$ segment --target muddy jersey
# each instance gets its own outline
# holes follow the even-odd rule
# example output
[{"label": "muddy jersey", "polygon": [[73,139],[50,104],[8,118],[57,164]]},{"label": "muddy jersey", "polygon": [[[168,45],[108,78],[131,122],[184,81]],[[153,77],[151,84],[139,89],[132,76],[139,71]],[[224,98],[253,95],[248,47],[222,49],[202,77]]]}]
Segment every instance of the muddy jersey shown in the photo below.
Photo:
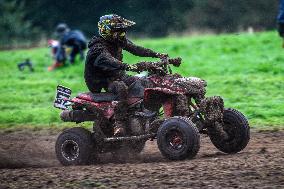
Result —
[{"label": "muddy jersey", "polygon": [[157,53],[149,49],[138,46],[132,43],[130,40],[126,39],[122,41],[118,42],[111,42],[106,40],[101,37],[95,37],[88,43],[89,50],[87,54],[85,66],[85,70],[84,75],[86,84],[90,91],[94,93],[96,92],[100,92],[102,88],[107,88],[109,83],[115,80],[119,80],[125,76],[126,74],[124,70],[124,66],[122,62],[123,57],[122,50],[125,50],[137,56],[146,57],[151,57],[158,58]]}]

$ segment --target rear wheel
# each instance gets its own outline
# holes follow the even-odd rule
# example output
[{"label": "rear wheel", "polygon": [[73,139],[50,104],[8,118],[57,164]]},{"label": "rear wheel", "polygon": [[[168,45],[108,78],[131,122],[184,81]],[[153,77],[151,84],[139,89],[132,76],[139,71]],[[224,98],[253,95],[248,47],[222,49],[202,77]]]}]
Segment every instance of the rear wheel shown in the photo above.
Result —
[{"label": "rear wheel", "polygon": [[250,139],[250,130],[248,121],[244,115],[240,112],[234,109],[229,108],[224,110],[223,121],[224,122],[223,129],[227,134],[228,135],[228,139],[226,139],[220,138],[220,135],[216,135],[214,131],[213,132],[209,130],[209,136],[214,146],[222,152],[231,154],[239,152],[244,149],[247,145]]},{"label": "rear wheel", "polygon": [[200,146],[200,138],[198,130],[195,126],[193,122],[186,118],[182,117],[172,117],[174,118],[167,119],[161,126],[158,131],[157,135],[157,139],[158,147],[161,152],[163,156],[171,160],[182,160],[188,158],[192,158],[196,156],[199,150]]},{"label": "rear wheel", "polygon": [[56,154],[58,159],[62,165],[86,165],[90,163],[92,155],[93,155],[94,148],[94,144],[92,140],[92,137],[91,132],[83,128],[79,127],[75,127],[75,128],[68,129],[62,132],[57,139],[55,147]]}]

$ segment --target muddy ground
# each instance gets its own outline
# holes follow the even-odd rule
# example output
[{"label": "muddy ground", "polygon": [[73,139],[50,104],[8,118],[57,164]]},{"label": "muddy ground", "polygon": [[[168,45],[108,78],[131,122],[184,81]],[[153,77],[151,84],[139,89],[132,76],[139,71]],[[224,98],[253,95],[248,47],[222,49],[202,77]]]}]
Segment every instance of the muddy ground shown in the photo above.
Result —
[{"label": "muddy ground", "polygon": [[62,167],[55,158],[54,149],[54,144],[56,139],[56,135],[45,132],[22,132],[4,133],[0,134],[0,189],[9,188],[284,188],[284,131],[273,132],[271,131],[262,132],[252,131],[250,144],[243,152],[233,155],[228,155],[221,153],[211,144],[209,139],[203,136],[200,151],[198,155],[194,160],[190,160],[175,162],[168,161],[162,157],[157,148],[156,142],[148,142],[141,155],[135,159],[130,160],[125,164],[117,163],[109,153],[101,158],[101,164],[92,166]]}]

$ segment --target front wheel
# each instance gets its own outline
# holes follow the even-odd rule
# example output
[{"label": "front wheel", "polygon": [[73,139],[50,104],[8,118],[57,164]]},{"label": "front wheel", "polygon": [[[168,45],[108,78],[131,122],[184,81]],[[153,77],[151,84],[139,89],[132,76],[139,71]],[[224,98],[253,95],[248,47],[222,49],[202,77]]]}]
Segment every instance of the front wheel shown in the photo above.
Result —
[{"label": "front wheel", "polygon": [[174,118],[167,119],[160,127],[157,133],[157,141],[158,147],[161,152],[163,156],[171,160],[182,160],[188,158],[192,158],[196,156],[199,150],[200,146],[200,138],[198,130],[192,121],[186,118],[182,117],[172,117]]},{"label": "front wheel", "polygon": [[227,134],[228,135],[228,139],[226,139],[220,138],[220,135],[216,135],[215,131],[211,132],[209,128],[209,136],[214,146],[221,151],[225,153],[231,154],[239,152],[244,149],[247,145],[250,139],[250,130],[248,121],[244,115],[240,112],[234,109],[229,108],[224,110],[223,119],[223,129]]},{"label": "front wheel", "polygon": [[75,127],[75,128],[68,129],[62,132],[57,139],[55,147],[56,154],[58,159],[62,165],[85,165],[90,163],[94,149],[91,132],[83,128],[79,127]]}]

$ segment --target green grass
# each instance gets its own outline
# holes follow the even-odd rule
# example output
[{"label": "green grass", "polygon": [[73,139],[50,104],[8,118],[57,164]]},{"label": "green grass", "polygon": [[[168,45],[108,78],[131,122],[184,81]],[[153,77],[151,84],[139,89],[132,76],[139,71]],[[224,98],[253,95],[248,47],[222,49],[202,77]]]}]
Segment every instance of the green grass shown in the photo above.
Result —
[{"label": "green grass", "polygon": [[[236,108],[245,114],[249,119],[251,125],[255,127],[273,127],[284,126],[284,51],[281,47],[281,41],[275,32],[269,32],[265,33],[211,36],[189,37],[172,37],[161,39],[133,40],[138,44],[148,47],[160,52],[167,52],[171,57],[180,56],[184,59],[181,67],[173,70],[185,76],[194,76],[206,79],[208,83],[207,92],[207,96],[215,95],[219,95],[224,98],[226,107],[231,107]],[[62,124],[59,118],[59,111],[52,106],[56,85],[61,84],[72,88],[74,94],[80,92],[87,91],[83,77],[84,64],[78,61],[76,64],[53,72],[47,72],[47,68],[51,61],[49,54],[49,49],[45,48],[35,49],[7,51],[0,51],[0,126],[5,127],[10,127],[22,125],[47,126]],[[31,73],[26,70],[22,73],[17,70],[16,63],[20,62],[26,58],[30,58],[35,66],[35,72]],[[146,59],[133,56],[126,52],[124,56],[124,61],[128,63],[133,63]]]}]

